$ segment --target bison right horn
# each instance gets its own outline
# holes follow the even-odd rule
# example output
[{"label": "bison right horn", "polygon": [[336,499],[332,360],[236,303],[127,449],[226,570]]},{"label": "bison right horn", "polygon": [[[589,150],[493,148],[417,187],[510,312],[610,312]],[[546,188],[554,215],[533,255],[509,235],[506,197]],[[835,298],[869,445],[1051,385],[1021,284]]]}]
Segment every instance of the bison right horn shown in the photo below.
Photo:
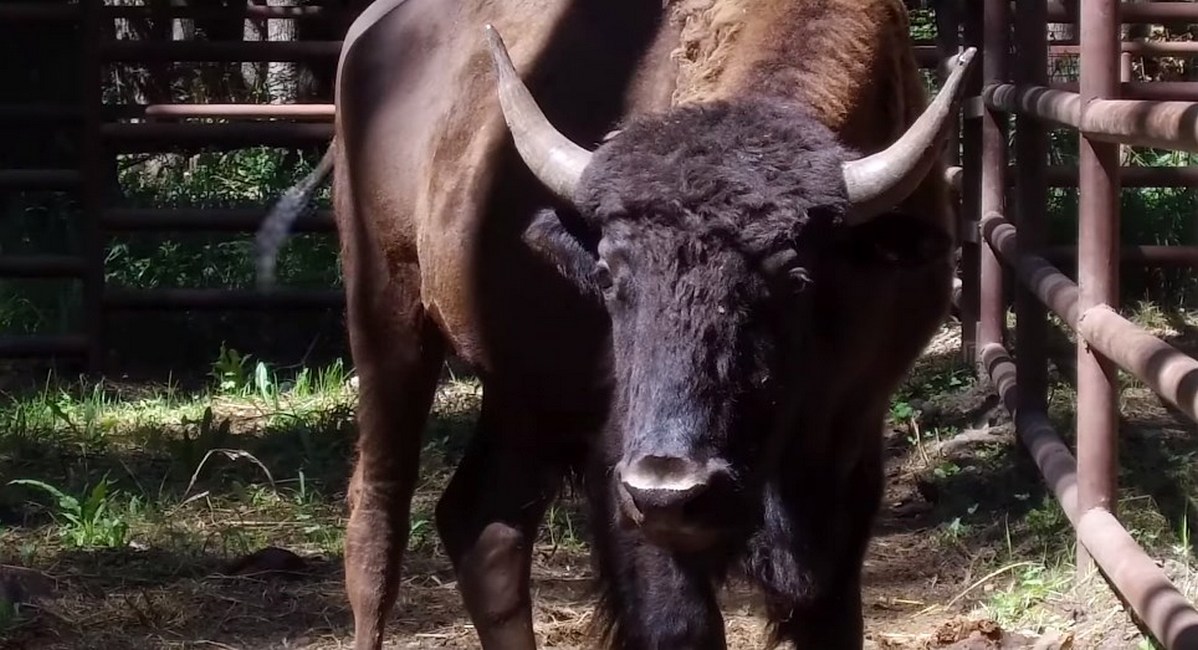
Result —
[{"label": "bison right horn", "polygon": [[854,209],[847,219],[852,223],[861,223],[896,205],[909,195],[926,175],[939,154],[939,144],[948,124],[949,115],[958,108],[963,92],[963,79],[976,53],[976,48],[970,47],[957,56],[951,72],[937,96],[900,138],[883,151],[843,164],[843,176],[848,197]]},{"label": "bison right horn", "polygon": [[538,106],[528,89],[519,78],[502,38],[494,27],[488,23],[485,28],[490,52],[498,78],[498,90],[501,109],[517,150],[524,162],[541,182],[560,199],[572,204],[575,189],[581,176],[591,159],[592,154],[571,141],[553,127]]}]

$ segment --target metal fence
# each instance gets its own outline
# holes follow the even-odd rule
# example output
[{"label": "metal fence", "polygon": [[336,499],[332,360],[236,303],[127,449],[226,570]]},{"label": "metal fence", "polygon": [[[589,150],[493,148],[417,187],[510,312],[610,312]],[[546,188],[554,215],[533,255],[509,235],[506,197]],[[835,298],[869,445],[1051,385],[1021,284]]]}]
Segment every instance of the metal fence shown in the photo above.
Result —
[{"label": "metal fence", "polygon": [[[1198,247],[1119,246],[1119,187],[1198,186],[1198,168],[1120,167],[1119,146],[1129,144],[1198,152],[1198,83],[1134,82],[1126,77],[1128,55],[1198,55],[1198,42],[1121,41],[1121,23],[1198,23],[1198,3],[1087,0],[1082,4],[1041,0],[941,0],[938,44],[916,43],[916,56],[929,69],[961,45],[978,46],[983,62],[961,115],[959,138],[947,148],[952,184],[959,192],[963,231],[960,294],[963,355],[979,364],[1014,417],[1018,433],[1077,532],[1081,573],[1097,565],[1157,638],[1170,648],[1198,648],[1198,613],[1116,520],[1117,368],[1133,374],[1191,418],[1198,420],[1198,362],[1117,314],[1119,262],[1198,267]],[[0,4],[0,21],[77,20],[87,44],[80,65],[86,83],[83,106],[0,106],[0,118],[36,122],[82,120],[85,152],[77,169],[0,170],[0,190],[71,189],[80,192],[89,245],[83,256],[0,257],[0,277],[77,277],[83,284],[86,331],[55,337],[0,337],[0,357],[83,356],[95,367],[105,347],[104,313],[135,309],[259,309],[340,304],[341,291],[111,290],[104,285],[105,234],[116,231],[254,231],[267,210],[111,209],[104,204],[101,167],[110,152],[155,152],[177,145],[280,146],[326,142],[331,135],[332,105],[178,105],[104,106],[102,65],[118,61],[295,61],[337,56],[340,41],[298,42],[103,41],[104,22],[152,10],[141,6],[106,7],[99,1],[54,5],[37,2]],[[1077,332],[1077,457],[1060,439],[1047,419],[1047,307]],[[1080,191],[1078,246],[1045,246],[1047,187],[1075,187]],[[165,7],[171,17],[196,17],[205,13],[258,18],[329,18],[327,7],[248,6],[224,8]],[[1075,128],[1081,137],[1078,168],[1048,167],[1046,126]],[[1015,360],[1005,348],[1004,265],[1020,282],[1014,293]],[[1049,56],[1078,58],[1080,81],[1048,83]],[[1079,44],[1048,44],[1048,23],[1078,23]],[[331,215],[321,211],[296,226],[307,231],[332,231]],[[1076,257],[1079,270],[1076,283],[1055,266]],[[1015,124],[1014,151],[1008,149],[1009,116]],[[194,118],[241,120],[221,123],[186,122]]]},{"label": "metal fence", "polygon": [[[335,290],[276,290],[265,293],[249,290],[187,289],[134,290],[106,288],[104,269],[106,236],[117,232],[254,232],[268,209],[113,208],[105,204],[103,167],[115,153],[153,153],[175,148],[276,146],[283,147],[326,143],[332,134],[332,104],[179,104],[115,105],[103,103],[104,66],[118,62],[277,62],[336,59],[341,41],[251,42],[106,40],[115,19],[152,15],[157,18],[189,18],[212,17],[308,20],[337,20],[344,29],[352,18],[347,11],[325,6],[266,6],[194,7],[104,6],[103,0],[83,0],[78,3],[21,2],[0,4],[0,22],[69,21],[76,24],[85,43],[79,65],[83,81],[82,105],[0,104],[0,117],[11,123],[28,123],[31,129],[57,122],[82,124],[82,155],[75,169],[0,169],[0,191],[69,190],[79,194],[86,245],[81,256],[0,256],[0,277],[43,278],[74,278],[82,283],[84,331],[58,336],[0,336],[0,357],[81,358],[91,370],[98,369],[106,346],[105,314],[141,309],[172,310],[259,310],[331,307],[343,303],[342,292]],[[317,211],[296,223],[297,231],[333,232],[331,212]],[[217,117],[225,122],[195,121]]]},{"label": "metal fence", "polygon": [[[1198,362],[1117,314],[1120,262],[1198,267],[1198,248],[1119,245],[1119,199],[1121,186],[1198,186],[1198,169],[1121,167],[1120,147],[1129,145],[1198,152],[1198,82],[1131,82],[1127,57],[1198,54],[1198,42],[1126,41],[1120,37],[1122,24],[1198,23],[1198,4],[1086,0],[1082,3],[1033,0],[986,0],[966,3],[960,33],[965,45],[977,46],[984,61],[963,114],[961,169],[954,174],[962,191],[965,230],[975,235],[965,244],[960,303],[966,332],[965,355],[978,363],[1016,422],[1016,430],[1076,531],[1079,578],[1099,570],[1159,641],[1169,648],[1198,648],[1198,612],[1116,519],[1118,404],[1117,372],[1122,369],[1140,380],[1191,418],[1198,421]],[[1047,419],[1047,307],[1077,333],[1076,459]],[[1045,246],[1048,186],[1077,186],[1079,219],[1077,247]],[[1079,132],[1079,161],[1076,168],[1048,168],[1048,129],[1065,127]],[[1004,267],[1020,282],[1014,292],[1015,336],[1013,361],[1005,345]],[[1049,83],[1048,54],[1078,56],[1079,82]],[[1076,23],[1077,45],[1048,45],[1048,23]],[[1077,256],[1076,283],[1054,265]],[[1008,149],[1009,117],[1014,116],[1014,151]]]},{"label": "metal fence", "polygon": [[[332,134],[332,104],[193,104],[105,105],[102,98],[103,66],[114,63],[213,62],[273,62],[336,59],[341,41],[250,42],[105,40],[114,19],[134,17],[179,18],[213,17],[338,20],[343,32],[353,18],[352,11],[324,6],[266,6],[249,4],[223,7],[105,6],[103,0],[83,0],[76,4],[23,1],[0,3],[0,21],[74,21],[86,43],[79,65],[84,82],[83,105],[0,105],[0,119],[32,125],[67,121],[82,122],[83,152],[77,169],[0,169],[0,191],[43,190],[71,190],[79,193],[87,244],[81,256],[0,256],[0,277],[45,278],[74,278],[82,283],[84,331],[58,336],[0,336],[0,358],[45,357],[82,359],[91,370],[98,370],[110,335],[104,327],[106,313],[143,309],[166,310],[196,310],[326,308],[344,303],[341,290],[309,290],[175,289],[137,290],[106,288],[104,268],[106,236],[118,232],[254,232],[268,209],[116,208],[105,205],[103,166],[113,153],[156,153],[174,148],[275,146],[284,147],[325,143]],[[324,209],[300,220],[295,229],[310,232],[333,232],[332,214]],[[915,51],[922,66],[931,67],[943,58],[931,43],[918,43]],[[226,120],[197,122],[201,118]]]}]

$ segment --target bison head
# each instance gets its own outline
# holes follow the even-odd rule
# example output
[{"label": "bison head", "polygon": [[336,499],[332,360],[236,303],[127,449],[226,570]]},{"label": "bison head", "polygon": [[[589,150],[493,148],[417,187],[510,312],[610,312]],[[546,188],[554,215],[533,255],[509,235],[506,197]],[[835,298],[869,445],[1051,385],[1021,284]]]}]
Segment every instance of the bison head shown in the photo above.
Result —
[{"label": "bison head", "polygon": [[807,337],[820,323],[816,286],[837,281],[828,274],[832,263],[917,265],[946,258],[953,244],[950,235],[928,221],[889,211],[915,188],[939,154],[936,143],[959,96],[962,74],[974,52],[966,51],[942,92],[904,136],[883,152],[853,161],[831,131],[791,103],[763,98],[678,107],[664,114],[635,119],[591,153],[554,130],[518,77],[498,33],[488,26],[488,37],[499,80],[502,110],[520,156],[543,184],[573,209],[541,212],[526,233],[526,240],[584,292],[603,304],[610,317],[616,401],[607,449],[623,521],[638,524],[650,541],[677,548],[700,548],[714,540],[735,513],[754,516],[748,496],[759,488],[776,453],[774,435],[805,380],[803,365]]}]

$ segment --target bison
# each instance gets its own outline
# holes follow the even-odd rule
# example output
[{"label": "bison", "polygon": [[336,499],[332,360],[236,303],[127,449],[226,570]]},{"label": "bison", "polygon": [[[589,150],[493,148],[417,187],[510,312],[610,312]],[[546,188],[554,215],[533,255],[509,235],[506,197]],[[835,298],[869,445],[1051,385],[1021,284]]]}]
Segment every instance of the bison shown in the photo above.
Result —
[{"label": "bison", "polygon": [[941,93],[928,103],[910,43],[903,0],[376,0],[349,29],[337,69],[335,135],[321,166],[283,199],[259,235],[265,276],[282,235],[313,187],[331,167],[352,356],[359,375],[358,438],[345,547],[346,586],[359,650],[379,648],[398,587],[424,427],[444,359],[451,351],[475,370],[485,389],[477,428],[436,510],[436,525],[483,648],[535,648],[529,590],[532,543],[547,506],[571,479],[584,486],[592,526],[603,640],[617,648],[723,648],[726,640],[714,590],[732,570],[748,575],[764,592],[773,640],[803,648],[861,648],[861,567],[883,487],[882,434],[890,396],[948,311],[956,236],[939,149],[974,50],[956,56]]}]

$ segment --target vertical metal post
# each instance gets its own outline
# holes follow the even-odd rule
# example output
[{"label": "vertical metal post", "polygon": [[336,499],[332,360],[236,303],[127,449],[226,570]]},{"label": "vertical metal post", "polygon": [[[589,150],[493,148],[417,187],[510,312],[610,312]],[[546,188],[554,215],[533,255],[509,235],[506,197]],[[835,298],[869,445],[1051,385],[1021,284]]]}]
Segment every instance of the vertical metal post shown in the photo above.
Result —
[{"label": "vertical metal post", "polygon": [[[983,109],[981,120],[981,183],[979,220],[992,213],[1005,214],[1007,151],[1007,116],[1005,112]],[[1003,267],[994,250],[989,245],[982,245],[980,255],[980,317],[977,338],[979,347],[992,343],[1004,343],[1005,305],[1003,290]],[[985,0],[983,26],[983,84],[1000,83],[1007,80],[1010,20],[1009,0]]]},{"label": "vertical metal post", "polygon": [[[1093,141],[1079,133],[1079,230],[1078,255],[1079,314],[1100,303],[1117,307],[1119,258],[1119,144]],[[1077,347],[1077,448],[1079,514],[1094,508],[1104,508],[1116,515],[1117,426],[1118,422],[1116,373],[1112,364],[1086,345],[1084,338],[1079,336]],[[1118,0],[1086,0],[1080,8],[1080,99],[1083,109],[1092,100],[1119,98],[1120,21]],[[1087,576],[1094,567],[1092,560],[1079,542],[1077,569],[1079,578]]]},{"label": "vertical metal post", "polygon": [[102,116],[102,64],[100,58],[100,42],[102,31],[102,0],[84,0],[80,2],[83,58],[80,66],[83,109],[83,140],[81,150],[82,204],[81,225],[84,235],[86,266],[83,278],[82,305],[87,341],[87,367],[89,372],[99,372],[103,363],[104,337],[102,297],[104,282],[104,243],[100,226],[100,213],[103,206],[104,180],[104,154],[100,131]]},{"label": "vertical metal post", "polygon": [[[980,174],[981,126],[976,112],[980,106],[981,72],[975,67],[966,80],[963,122],[961,131],[962,167],[960,234],[961,238],[960,271],[962,284],[959,308],[962,327],[962,361],[973,364],[977,361],[976,349],[978,324],[980,283],[979,278],[980,252],[982,243],[978,227]],[[982,8],[978,2],[966,2],[962,12],[964,45],[976,47],[982,55],[981,38]]]},{"label": "vertical metal post", "polygon": [[[942,85],[948,75],[947,63],[960,51],[960,40],[961,11],[960,0],[943,0],[934,7],[936,30],[936,43],[941,65],[937,66],[936,74],[938,82]],[[961,138],[960,133],[961,123],[959,113],[953,113],[950,118],[943,158],[945,166],[959,166],[961,162]],[[955,223],[958,233],[964,234],[969,224],[964,215],[962,197],[963,192],[956,191],[950,188],[951,202]],[[964,299],[964,288],[957,299],[960,314],[964,323],[965,310],[962,306]],[[966,337],[962,336],[960,353],[965,354]]]},{"label": "vertical metal post", "polygon": [[[959,29],[961,24],[960,5],[959,0],[943,0],[934,9],[937,32],[936,43],[941,65],[937,66],[936,75],[939,83],[943,84],[948,75],[947,63],[960,51]],[[955,113],[949,117],[948,136],[944,151],[944,163],[949,166],[956,166],[960,164],[960,124],[959,115]]]},{"label": "vertical metal post", "polygon": [[[1036,118],[1020,115],[1016,117],[1015,137],[1016,223],[1019,235],[1017,242],[1020,254],[1040,250],[1046,243],[1047,164],[1048,148],[1046,129]],[[1047,393],[1047,311],[1036,296],[1020,283],[1016,283],[1015,292],[1016,334],[1016,363],[1018,382],[1018,415],[1045,412]],[[1019,84],[1047,86],[1047,0],[1017,0],[1015,21],[1016,49],[1016,74]],[[1016,426],[1022,431],[1024,418],[1018,416]]]}]

